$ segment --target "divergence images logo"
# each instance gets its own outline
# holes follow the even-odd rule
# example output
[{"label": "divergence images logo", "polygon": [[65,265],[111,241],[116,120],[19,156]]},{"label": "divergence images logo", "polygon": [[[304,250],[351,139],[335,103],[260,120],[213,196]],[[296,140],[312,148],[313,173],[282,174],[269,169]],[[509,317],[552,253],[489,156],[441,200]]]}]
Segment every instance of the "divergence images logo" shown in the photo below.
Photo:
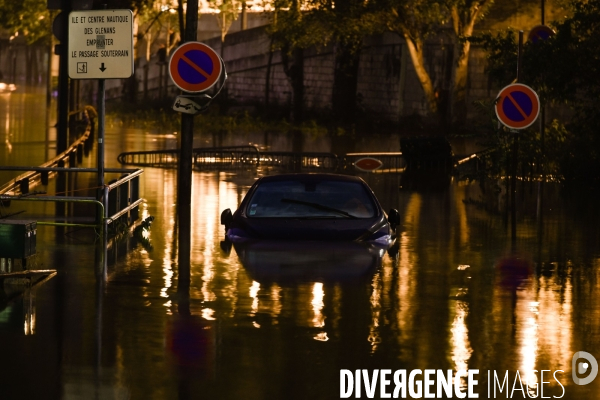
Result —
[{"label": "divergence images logo", "polygon": [[[596,377],[598,373],[598,365],[597,361],[593,355],[584,351],[580,351],[575,353],[572,359],[572,375],[574,383],[578,385],[586,385],[592,382]],[[579,378],[579,375],[584,375],[591,368],[588,376],[584,378]],[[577,362],[581,359],[585,359],[587,362]]]}]

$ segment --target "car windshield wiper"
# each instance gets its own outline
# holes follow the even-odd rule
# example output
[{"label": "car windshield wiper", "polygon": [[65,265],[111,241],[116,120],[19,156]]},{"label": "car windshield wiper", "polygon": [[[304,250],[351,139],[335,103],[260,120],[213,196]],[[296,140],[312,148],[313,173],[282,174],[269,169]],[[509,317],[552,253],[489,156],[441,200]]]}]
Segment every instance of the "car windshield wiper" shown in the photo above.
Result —
[{"label": "car windshield wiper", "polygon": [[299,200],[286,198],[282,198],[280,202],[288,203],[292,203],[304,205],[312,207],[318,209],[332,212],[336,213],[352,218],[357,219],[358,217],[351,214],[345,211],[334,208],[324,205],[318,203],[310,202]]}]

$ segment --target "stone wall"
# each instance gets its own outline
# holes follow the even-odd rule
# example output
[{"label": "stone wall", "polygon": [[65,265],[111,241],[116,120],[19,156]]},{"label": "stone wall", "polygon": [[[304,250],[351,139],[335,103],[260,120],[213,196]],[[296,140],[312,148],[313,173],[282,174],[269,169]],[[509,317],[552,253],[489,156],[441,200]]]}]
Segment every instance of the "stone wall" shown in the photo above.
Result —
[{"label": "stone wall", "polygon": [[[366,38],[360,60],[358,89],[359,107],[383,119],[396,122],[400,117],[416,114],[425,115],[427,111],[426,101],[405,45],[399,36],[392,33]],[[265,104],[267,97],[270,104],[287,105],[291,103],[291,86],[284,72],[279,51],[269,54],[270,40],[265,31],[265,26],[229,34],[223,44],[218,37],[203,41],[221,54],[225,62],[228,75],[226,87],[228,97],[241,105],[252,105]],[[305,101],[308,108],[324,110],[331,108],[334,63],[333,47],[325,47],[305,50]],[[167,67],[158,63],[157,56],[153,55],[147,63],[144,57],[136,60],[138,99],[167,96],[173,98],[179,93],[167,75]],[[426,45],[427,67],[431,75],[433,84],[440,96],[448,96],[451,87],[453,48],[446,38],[437,38]],[[498,89],[490,89],[485,72],[485,55],[481,49],[474,47],[471,53],[469,73],[468,100],[492,99]],[[107,99],[121,98],[126,84],[125,80],[109,80],[107,84]],[[267,72],[269,87],[267,91]]]}]

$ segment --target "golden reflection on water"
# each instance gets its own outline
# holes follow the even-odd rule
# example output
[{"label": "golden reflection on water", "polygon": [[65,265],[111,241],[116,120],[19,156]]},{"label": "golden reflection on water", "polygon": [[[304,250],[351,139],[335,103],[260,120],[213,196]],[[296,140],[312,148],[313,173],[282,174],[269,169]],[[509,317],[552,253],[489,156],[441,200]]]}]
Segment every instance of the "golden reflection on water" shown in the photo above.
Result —
[{"label": "golden reflection on water", "polygon": [[260,290],[260,283],[253,281],[249,291],[249,297],[252,298],[251,312],[250,314],[251,316],[255,316],[259,308],[259,304],[258,293]]},{"label": "golden reflection on water", "polygon": [[[514,360],[515,367],[519,372],[523,383],[528,385],[530,394],[535,395],[540,383],[540,370],[562,370],[561,383],[566,384],[566,378],[571,372],[571,359],[575,351],[580,349],[574,349],[572,303],[572,278],[570,272],[562,281],[555,273],[551,276],[531,276],[517,287],[507,287],[496,286],[494,290],[493,311],[494,325],[490,327],[491,333],[496,335],[496,339],[505,342],[510,338],[514,338],[515,348],[512,358],[506,354],[496,356],[508,357],[505,362]],[[559,385],[551,378],[549,386]]]},{"label": "golden reflection on water", "polygon": [[469,330],[466,323],[466,318],[469,312],[469,306],[467,302],[460,300],[456,300],[450,303],[453,308],[454,318],[450,329],[451,335],[451,352],[454,369],[455,371],[464,370],[468,370],[469,364],[469,360],[473,351],[470,344],[469,337]]},{"label": "golden reflection on water", "polygon": [[278,284],[274,283],[271,285],[270,296],[271,305],[270,310],[270,314],[273,320],[273,323],[276,324],[278,318],[281,313],[283,305],[282,304],[281,297],[282,288]]},{"label": "golden reflection on water", "polygon": [[561,292],[556,276],[548,277],[541,277],[538,282],[529,282],[517,295],[517,304],[515,308],[517,329],[516,335],[519,345],[520,363],[519,367],[524,381],[528,382],[531,390],[535,391],[535,387],[538,382],[539,371],[543,369],[563,370],[566,375],[571,371],[571,358],[576,349],[573,348],[572,327],[572,292],[571,278],[569,274],[562,284],[564,288]]},{"label": "golden reflection on water", "polygon": [[312,293],[313,297],[311,303],[314,315],[312,322],[313,326],[321,328],[325,326],[325,317],[322,312],[324,305],[324,294],[323,283],[315,282],[313,285]]},{"label": "golden reflection on water", "polygon": [[382,306],[381,301],[381,282],[380,273],[376,273],[372,280],[372,290],[370,299],[371,309],[371,322],[369,328],[369,333],[368,340],[371,346],[371,353],[375,353],[381,340],[379,332],[379,328],[381,315],[381,310]]},{"label": "golden reflection on water", "polygon": [[[414,328],[415,314],[415,304],[416,288],[414,284],[416,272],[414,266],[418,261],[413,242],[413,238],[417,237],[419,230],[421,203],[421,196],[417,193],[413,193],[410,197],[405,213],[403,223],[404,229],[399,238],[400,243],[399,250],[399,256],[397,294],[397,303],[395,306],[397,314],[398,328],[398,341],[402,349],[406,349],[402,344],[412,338],[412,332]],[[401,355],[402,359],[409,355]]]},{"label": "golden reflection on water", "polygon": [[28,289],[23,296],[24,308],[24,335],[34,335],[36,332],[36,316],[35,293],[35,289],[32,290]]},{"label": "golden reflection on water", "polygon": [[[152,182],[152,188],[148,187],[144,190],[154,190],[158,201],[162,206],[153,211],[154,213],[159,212],[157,216],[162,221],[164,228],[164,242],[162,264],[162,268],[164,284],[160,292],[160,296],[164,298],[169,298],[168,290],[173,286],[173,265],[176,255],[173,245],[174,240],[175,220],[174,208],[175,198],[175,179],[176,175],[171,170],[153,169],[147,169],[144,173],[148,177],[143,181]],[[170,312],[171,302],[169,301],[164,304]]]},{"label": "golden reflection on water", "polygon": [[[343,282],[327,285],[321,282],[298,283],[290,287],[274,282],[262,283],[251,278],[233,251],[230,256],[223,255],[217,245],[224,235],[219,219],[221,211],[226,208],[234,210],[248,187],[228,180],[228,175],[195,172],[194,176],[192,252],[192,296],[203,303],[198,313],[205,321],[247,315],[251,317],[250,325],[259,329],[268,315],[271,325],[278,325],[284,316],[298,325],[318,329],[310,335],[314,341],[327,342],[341,334],[340,327],[344,297]],[[459,287],[460,298],[452,296],[448,298],[447,358],[455,371],[473,368],[474,339],[480,342],[485,336],[487,344],[513,340],[514,346],[506,344],[497,349],[488,348],[492,359],[487,361],[492,369],[517,368],[532,391],[539,378],[533,371],[543,369],[561,369],[568,373],[574,348],[572,332],[572,281],[569,273],[563,282],[555,275],[537,278],[533,274],[521,287],[509,289],[496,285],[492,287],[489,313],[484,324],[476,317],[470,316],[473,300],[462,296],[475,296],[469,288],[469,281],[462,281]],[[422,260],[419,256],[420,239],[425,232],[420,226],[423,207],[422,193],[410,193],[403,214],[402,231],[399,236],[399,253],[396,259],[385,255],[381,266],[371,278],[368,297],[370,313],[367,339],[372,355],[383,349],[384,332],[393,332],[398,346],[398,358],[411,364],[429,368],[439,368],[443,365],[421,365],[426,358],[416,360],[422,349],[428,351],[432,337],[439,343],[441,332],[421,333],[416,325],[421,319],[422,287],[418,285]],[[163,280],[160,296],[167,298],[174,282],[174,207],[161,207],[158,211],[166,222],[162,262]],[[469,223],[469,209],[459,200],[453,202],[457,224],[451,236],[458,234],[458,245],[464,248],[471,246],[472,236]],[[156,180],[162,182],[161,201],[166,205],[175,204],[174,174],[151,170]],[[456,272],[463,274],[481,267],[481,255],[474,253],[472,257],[466,257]],[[164,304],[170,313],[171,301]]]},{"label": "golden reflection on water", "polygon": [[[12,151],[12,144],[10,140],[11,135],[10,132],[10,119],[11,115],[10,108],[10,101],[6,101],[6,105],[5,124],[5,145],[8,153],[9,155]],[[0,96],[1,99],[3,100],[7,99],[7,96]]]}]

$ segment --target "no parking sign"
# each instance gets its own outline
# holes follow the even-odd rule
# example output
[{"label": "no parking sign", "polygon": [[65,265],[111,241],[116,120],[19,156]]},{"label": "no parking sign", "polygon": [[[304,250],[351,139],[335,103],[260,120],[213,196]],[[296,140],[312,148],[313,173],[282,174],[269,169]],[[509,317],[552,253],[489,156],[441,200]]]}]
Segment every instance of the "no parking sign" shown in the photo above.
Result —
[{"label": "no parking sign", "polygon": [[540,103],[538,95],[533,89],[526,85],[517,83],[506,86],[500,91],[495,106],[496,114],[500,122],[509,128],[514,129],[524,129],[532,125],[538,117],[540,109]]},{"label": "no parking sign", "polygon": [[208,90],[217,83],[223,70],[220,57],[211,47],[199,42],[186,42],[176,49],[172,55],[169,64],[169,73],[174,84],[181,89],[187,92],[202,92]]}]

